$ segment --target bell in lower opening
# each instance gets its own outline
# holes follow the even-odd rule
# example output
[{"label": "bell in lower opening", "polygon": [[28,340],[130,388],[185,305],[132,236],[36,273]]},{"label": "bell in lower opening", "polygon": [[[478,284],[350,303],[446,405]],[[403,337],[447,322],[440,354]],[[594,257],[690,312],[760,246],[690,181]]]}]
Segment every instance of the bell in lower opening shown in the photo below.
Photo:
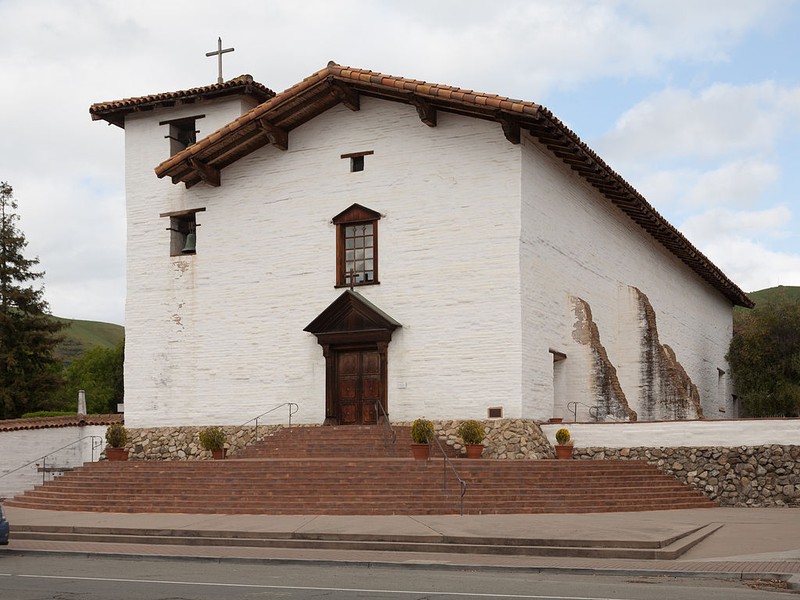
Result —
[{"label": "bell in lower opening", "polygon": [[183,253],[194,253],[196,250],[196,233],[193,231],[187,234],[184,248],[180,251]]}]

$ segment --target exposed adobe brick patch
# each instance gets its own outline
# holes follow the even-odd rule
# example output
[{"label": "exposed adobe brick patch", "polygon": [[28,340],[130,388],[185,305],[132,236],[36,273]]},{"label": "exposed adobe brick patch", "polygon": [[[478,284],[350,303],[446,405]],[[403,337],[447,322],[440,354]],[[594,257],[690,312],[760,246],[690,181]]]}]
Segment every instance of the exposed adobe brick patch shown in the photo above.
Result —
[{"label": "exposed adobe brick patch", "polygon": [[606,415],[610,415],[618,419],[633,421],[638,420],[638,415],[629,405],[620,384],[616,370],[609,358],[607,352],[600,339],[599,329],[593,320],[590,305],[581,298],[572,297],[573,310],[576,318],[573,330],[573,339],[579,343],[590,346],[594,361],[594,374],[595,400]]}]

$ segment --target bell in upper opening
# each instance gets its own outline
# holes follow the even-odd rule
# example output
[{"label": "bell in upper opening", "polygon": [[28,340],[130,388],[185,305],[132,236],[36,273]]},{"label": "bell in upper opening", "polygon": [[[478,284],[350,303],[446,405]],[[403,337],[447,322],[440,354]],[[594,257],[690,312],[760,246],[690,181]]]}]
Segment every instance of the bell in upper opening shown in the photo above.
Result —
[{"label": "bell in upper opening", "polygon": [[184,248],[180,251],[183,253],[194,253],[196,250],[196,233],[193,231],[187,234]]}]

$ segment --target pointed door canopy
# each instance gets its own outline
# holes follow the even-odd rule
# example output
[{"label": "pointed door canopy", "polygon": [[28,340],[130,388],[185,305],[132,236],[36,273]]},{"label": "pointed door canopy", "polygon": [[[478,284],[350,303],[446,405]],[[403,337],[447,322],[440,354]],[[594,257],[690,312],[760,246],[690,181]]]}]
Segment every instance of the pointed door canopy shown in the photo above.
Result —
[{"label": "pointed door canopy", "polygon": [[355,291],[346,290],[314,319],[304,330],[314,334],[321,345],[338,344],[352,344],[382,342],[388,343],[391,339],[393,331],[402,325]]}]

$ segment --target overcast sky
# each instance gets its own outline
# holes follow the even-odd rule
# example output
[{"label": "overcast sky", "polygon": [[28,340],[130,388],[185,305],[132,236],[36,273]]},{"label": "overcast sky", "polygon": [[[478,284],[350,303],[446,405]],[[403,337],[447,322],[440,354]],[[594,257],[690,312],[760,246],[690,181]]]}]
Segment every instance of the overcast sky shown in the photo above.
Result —
[{"label": "overcast sky", "polygon": [[56,316],[124,323],[125,253],[123,130],[89,119],[91,103],[214,84],[217,60],[204,55],[215,48],[218,35],[236,51],[224,56],[225,79],[246,73],[278,93],[334,60],[340,64],[538,102],[551,110],[643,194],[666,217],[746,291],[779,285],[800,285],[800,41],[800,4],[781,0],[577,0],[427,1],[323,0],[205,2],[201,0],[0,0],[0,179],[13,185],[30,257],[38,256],[45,271],[45,296]]}]

